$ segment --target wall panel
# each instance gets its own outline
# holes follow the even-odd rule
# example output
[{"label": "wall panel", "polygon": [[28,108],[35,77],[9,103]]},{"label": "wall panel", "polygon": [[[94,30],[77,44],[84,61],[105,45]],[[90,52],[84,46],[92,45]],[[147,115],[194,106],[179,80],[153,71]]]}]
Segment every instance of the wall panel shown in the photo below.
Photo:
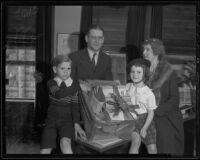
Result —
[{"label": "wall panel", "polygon": [[125,46],[125,36],[128,11],[128,7],[127,6],[117,7],[117,8],[110,6],[94,6],[93,9],[93,24],[99,23],[104,29],[105,31],[105,38],[104,49],[110,51],[114,51],[119,52],[120,49]]},{"label": "wall panel", "polygon": [[192,56],[196,54],[196,45],[195,47],[196,39],[196,10],[195,6],[189,5],[168,5],[163,7],[163,28],[162,35],[164,43],[165,43],[168,54],[186,55],[190,55]]}]

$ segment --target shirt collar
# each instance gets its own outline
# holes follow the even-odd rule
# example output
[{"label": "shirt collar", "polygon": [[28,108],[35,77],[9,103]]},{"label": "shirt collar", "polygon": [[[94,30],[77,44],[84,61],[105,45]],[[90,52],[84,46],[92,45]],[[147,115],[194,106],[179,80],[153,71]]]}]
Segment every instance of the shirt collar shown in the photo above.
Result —
[{"label": "shirt collar", "polygon": [[[70,76],[68,79],[64,81],[65,85],[68,87],[70,87],[72,84],[73,81]],[[53,79],[58,83],[56,84],[60,87],[61,84],[63,80],[57,76]]]},{"label": "shirt collar", "polygon": [[[92,59],[94,52],[93,50],[92,50],[88,48],[87,48],[90,58]],[[99,51],[97,51],[94,53],[98,54],[95,56],[98,57],[99,53]]]}]

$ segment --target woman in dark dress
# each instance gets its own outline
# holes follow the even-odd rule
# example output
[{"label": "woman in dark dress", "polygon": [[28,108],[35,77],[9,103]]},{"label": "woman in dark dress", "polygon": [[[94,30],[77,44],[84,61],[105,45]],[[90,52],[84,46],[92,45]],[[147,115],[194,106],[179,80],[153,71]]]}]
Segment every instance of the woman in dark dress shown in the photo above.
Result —
[{"label": "woman in dark dress", "polygon": [[143,57],[151,62],[150,73],[151,71],[149,86],[153,91],[156,97],[156,102],[158,107],[155,111],[155,117],[154,119],[156,124],[157,134],[157,144],[158,153],[161,154],[179,155],[183,155],[184,149],[184,134],[183,121],[181,112],[179,108],[179,99],[178,82],[178,78],[175,72],[165,58],[165,48],[161,40],[153,38],[144,41],[142,46],[143,48]]}]

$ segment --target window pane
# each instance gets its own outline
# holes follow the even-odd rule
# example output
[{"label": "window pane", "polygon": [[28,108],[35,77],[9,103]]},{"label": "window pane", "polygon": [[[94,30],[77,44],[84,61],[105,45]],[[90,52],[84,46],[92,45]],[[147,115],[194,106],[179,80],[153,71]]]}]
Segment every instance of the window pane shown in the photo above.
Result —
[{"label": "window pane", "polygon": [[35,97],[35,80],[33,76],[33,75],[35,71],[35,66],[27,65],[6,65],[6,78],[10,80],[9,81],[8,85],[6,85],[6,97],[9,98],[29,98],[34,99]]}]

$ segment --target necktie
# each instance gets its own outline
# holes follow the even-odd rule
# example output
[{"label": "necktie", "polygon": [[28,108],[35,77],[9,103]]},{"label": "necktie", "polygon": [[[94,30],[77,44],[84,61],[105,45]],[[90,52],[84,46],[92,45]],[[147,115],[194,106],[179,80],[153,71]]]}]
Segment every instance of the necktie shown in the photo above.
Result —
[{"label": "necktie", "polygon": [[97,53],[94,53],[92,58],[92,62],[94,66],[96,65],[95,60],[95,56],[96,58]]},{"label": "necktie", "polygon": [[62,80],[62,84],[61,82],[60,88],[63,88],[63,90],[66,86],[64,82]]}]

